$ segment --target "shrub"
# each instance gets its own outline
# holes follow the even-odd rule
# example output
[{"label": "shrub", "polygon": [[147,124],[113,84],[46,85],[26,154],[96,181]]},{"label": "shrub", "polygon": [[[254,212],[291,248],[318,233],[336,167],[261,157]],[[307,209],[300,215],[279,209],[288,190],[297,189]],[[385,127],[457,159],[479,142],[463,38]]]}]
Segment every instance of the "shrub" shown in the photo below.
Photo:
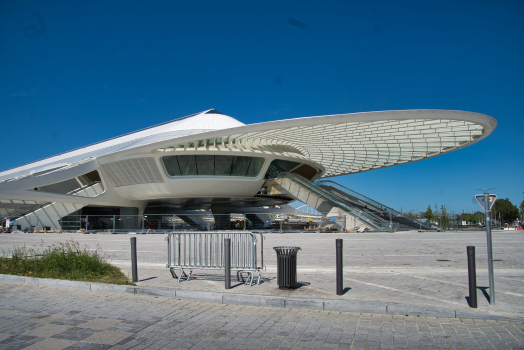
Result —
[{"label": "shrub", "polygon": [[49,278],[108,283],[119,284],[132,284],[126,276],[116,267],[109,264],[102,252],[100,247],[94,250],[90,250],[87,246],[82,246],[77,242],[71,240],[64,243],[59,243],[46,247],[42,247],[41,253],[36,249],[26,249],[26,246],[20,247],[16,246],[10,255],[4,253],[0,260],[0,273],[42,278]]}]

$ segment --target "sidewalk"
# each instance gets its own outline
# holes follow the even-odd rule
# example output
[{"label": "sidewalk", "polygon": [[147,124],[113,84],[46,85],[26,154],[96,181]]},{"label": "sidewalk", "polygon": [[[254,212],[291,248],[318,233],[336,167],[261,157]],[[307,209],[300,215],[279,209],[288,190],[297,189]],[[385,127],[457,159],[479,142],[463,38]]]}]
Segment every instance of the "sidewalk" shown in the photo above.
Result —
[{"label": "sidewalk", "polygon": [[139,349],[191,349],[195,350],[220,349],[228,350],[263,349],[446,349],[521,349],[524,342],[524,323],[491,320],[401,316],[344,312],[245,306],[198,302],[139,296],[124,296],[116,294],[94,293],[77,290],[0,283],[0,294],[3,298],[0,308],[0,349],[25,349],[30,350],[53,349],[112,349],[116,350]]}]

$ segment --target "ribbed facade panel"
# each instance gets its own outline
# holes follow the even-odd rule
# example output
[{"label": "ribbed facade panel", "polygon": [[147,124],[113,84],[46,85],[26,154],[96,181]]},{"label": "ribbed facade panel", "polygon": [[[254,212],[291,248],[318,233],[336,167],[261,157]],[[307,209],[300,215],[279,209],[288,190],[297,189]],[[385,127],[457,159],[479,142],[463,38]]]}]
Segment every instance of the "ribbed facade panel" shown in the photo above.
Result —
[{"label": "ribbed facade panel", "polygon": [[109,178],[114,187],[118,187],[138,184],[155,183],[163,183],[164,181],[159,169],[153,157],[145,157],[141,158],[135,158],[122,160],[101,165],[102,168]]}]

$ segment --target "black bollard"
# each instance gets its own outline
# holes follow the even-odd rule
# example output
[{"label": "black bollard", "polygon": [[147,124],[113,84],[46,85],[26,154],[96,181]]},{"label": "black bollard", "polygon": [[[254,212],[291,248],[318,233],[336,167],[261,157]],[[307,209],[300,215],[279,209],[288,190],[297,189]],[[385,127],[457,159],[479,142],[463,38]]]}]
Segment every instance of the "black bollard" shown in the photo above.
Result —
[{"label": "black bollard", "polygon": [[229,238],[225,238],[224,241],[224,252],[225,274],[225,289],[230,289],[231,287],[231,254],[230,250],[231,246],[231,239]]},{"label": "black bollard", "polygon": [[469,293],[469,303],[471,308],[477,308],[477,294],[476,277],[475,254],[475,246],[467,246],[468,266]]},{"label": "black bollard", "polygon": [[137,271],[137,261],[136,242],[136,237],[132,237],[130,238],[131,244],[131,253],[132,273],[132,282],[138,282]]},{"label": "black bollard", "polygon": [[342,295],[343,293],[343,240],[341,239],[336,239],[336,294],[338,295]]}]

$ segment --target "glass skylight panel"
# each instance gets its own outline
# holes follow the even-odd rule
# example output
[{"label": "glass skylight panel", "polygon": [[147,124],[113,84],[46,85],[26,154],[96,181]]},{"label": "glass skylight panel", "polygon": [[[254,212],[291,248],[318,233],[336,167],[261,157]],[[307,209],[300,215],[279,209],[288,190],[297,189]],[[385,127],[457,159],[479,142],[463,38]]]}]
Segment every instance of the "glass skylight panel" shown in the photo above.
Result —
[{"label": "glass skylight panel", "polygon": [[416,127],[424,125],[424,121],[415,121],[413,122],[409,122],[408,125],[414,127]]},{"label": "glass skylight panel", "polygon": [[450,127],[454,127],[461,126],[465,125],[465,122],[461,121],[450,121],[446,124]]},{"label": "glass skylight panel", "polygon": [[389,134],[392,136],[403,136],[405,135],[404,132],[393,132]]}]

